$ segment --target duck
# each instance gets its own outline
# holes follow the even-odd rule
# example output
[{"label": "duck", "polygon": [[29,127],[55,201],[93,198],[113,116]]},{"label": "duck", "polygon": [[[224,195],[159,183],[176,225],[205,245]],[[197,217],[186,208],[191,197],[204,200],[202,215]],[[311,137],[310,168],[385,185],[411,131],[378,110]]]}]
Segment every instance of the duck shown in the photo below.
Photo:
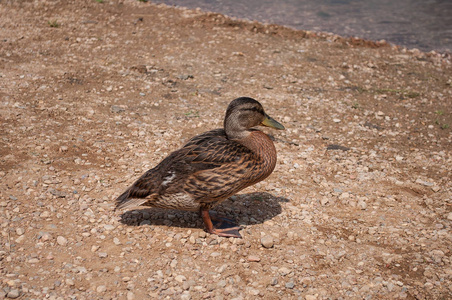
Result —
[{"label": "duck", "polygon": [[233,220],[210,213],[210,209],[242,190],[265,179],[272,173],[276,166],[277,156],[275,145],[268,135],[255,127],[264,126],[280,130],[286,129],[283,125],[265,113],[262,105],[255,99],[248,97],[241,97],[234,100],[228,105],[224,119],[223,128],[215,129],[197,135],[192,138],[181,148],[171,153],[153,168],[147,171],[140,177],[116,199],[116,210],[142,206],[199,212],[208,233],[220,236],[241,238],[239,231],[241,227],[237,226]]}]

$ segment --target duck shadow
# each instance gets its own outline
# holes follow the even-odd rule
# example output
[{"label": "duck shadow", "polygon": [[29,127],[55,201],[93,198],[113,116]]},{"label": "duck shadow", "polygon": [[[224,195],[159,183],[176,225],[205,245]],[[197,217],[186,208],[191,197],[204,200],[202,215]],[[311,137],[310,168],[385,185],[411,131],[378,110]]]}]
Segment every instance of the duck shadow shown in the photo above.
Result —
[{"label": "duck shadow", "polygon": [[[257,192],[247,194],[235,195],[229,198],[210,211],[219,215],[232,219],[239,225],[247,225],[260,224],[275,217],[282,212],[280,202],[289,202],[288,198],[272,196],[272,194],[264,192]],[[189,228],[203,228],[203,223],[199,213],[186,211],[144,207],[139,209],[130,210],[121,214],[119,221],[123,224],[130,226],[155,225],[165,225],[170,227]]]}]

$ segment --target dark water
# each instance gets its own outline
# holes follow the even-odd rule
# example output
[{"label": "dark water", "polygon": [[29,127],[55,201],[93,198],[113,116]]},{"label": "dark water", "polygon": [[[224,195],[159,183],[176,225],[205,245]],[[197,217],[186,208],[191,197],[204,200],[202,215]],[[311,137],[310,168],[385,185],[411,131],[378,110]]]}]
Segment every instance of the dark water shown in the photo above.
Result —
[{"label": "dark water", "polygon": [[417,48],[424,51],[435,50],[441,52],[452,52],[452,0],[250,0],[246,1],[240,0],[154,0],[153,2],[201,9],[207,11],[217,12],[233,17],[270,23],[285,25],[296,29],[331,32],[345,37],[354,36],[374,40],[379,40],[383,39],[391,43],[411,48]]}]

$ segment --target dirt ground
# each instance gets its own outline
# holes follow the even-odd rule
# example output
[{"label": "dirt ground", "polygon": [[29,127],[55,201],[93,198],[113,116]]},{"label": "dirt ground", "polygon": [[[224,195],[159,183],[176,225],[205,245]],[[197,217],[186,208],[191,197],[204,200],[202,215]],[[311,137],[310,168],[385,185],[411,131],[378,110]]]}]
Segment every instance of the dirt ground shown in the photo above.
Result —
[{"label": "dirt ground", "polygon": [[[450,299],[452,295],[452,129],[452,68],[449,55],[412,51],[390,45],[231,19],[225,16],[131,0],[81,1],[0,1],[0,137],[0,298],[41,299],[394,299]],[[287,126],[285,131],[264,130],[274,137],[279,160],[272,176],[228,200],[214,210],[236,219],[241,226],[243,239],[222,238],[205,233],[197,213],[154,209],[114,212],[114,200],[130,183],[194,135],[221,126],[228,102],[240,96],[249,96],[261,101],[267,113]]]}]

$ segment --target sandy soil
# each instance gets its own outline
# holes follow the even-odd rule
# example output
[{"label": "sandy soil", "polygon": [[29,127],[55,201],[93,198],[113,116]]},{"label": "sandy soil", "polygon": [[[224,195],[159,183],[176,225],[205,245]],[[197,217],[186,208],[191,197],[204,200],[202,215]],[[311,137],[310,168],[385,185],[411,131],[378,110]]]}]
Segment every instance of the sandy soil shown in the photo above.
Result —
[{"label": "sandy soil", "polygon": [[[427,54],[372,42],[236,20],[219,15],[134,1],[4,1],[0,2],[0,119],[1,123],[0,158],[0,298],[43,299],[309,299],[448,299],[452,297],[452,184],[451,180],[452,72],[450,58],[434,53]],[[215,209],[234,218],[241,224],[243,239],[222,238],[205,233],[197,213],[154,209],[114,212],[114,199],[134,180],[195,134],[221,126],[227,104],[239,95],[259,99],[268,113],[287,127],[285,132],[265,130],[275,138],[279,159],[275,172],[265,181],[247,189]]]}]

